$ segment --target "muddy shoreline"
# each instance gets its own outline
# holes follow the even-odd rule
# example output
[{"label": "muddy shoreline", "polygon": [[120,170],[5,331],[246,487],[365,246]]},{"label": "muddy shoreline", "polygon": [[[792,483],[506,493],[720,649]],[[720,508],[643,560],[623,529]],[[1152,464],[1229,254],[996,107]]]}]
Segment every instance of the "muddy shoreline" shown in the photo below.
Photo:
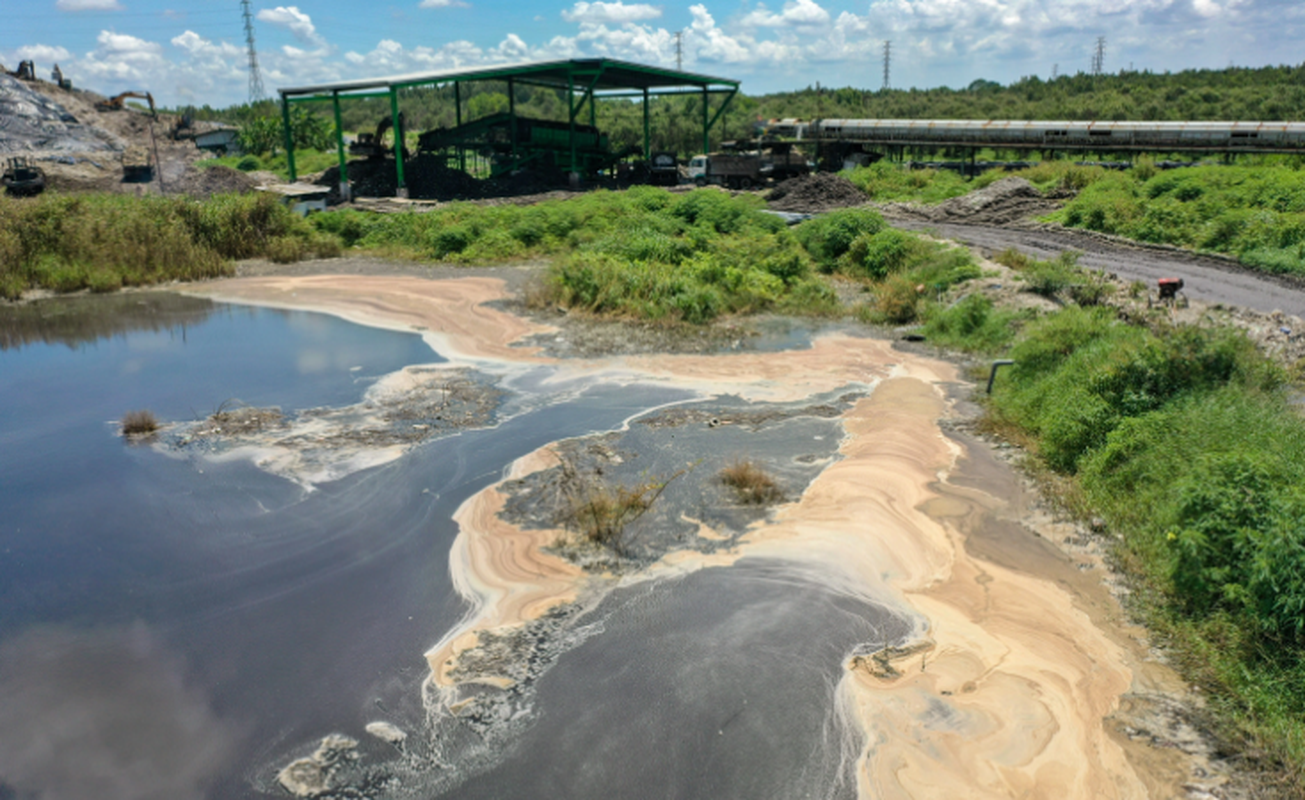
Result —
[{"label": "muddy shoreline", "polygon": [[[1237,778],[1213,755],[1218,749],[1200,733],[1200,703],[1160,661],[1117,603],[1099,545],[1064,550],[1066,540],[1090,542],[1093,536],[1049,514],[991,443],[972,434],[976,413],[953,369],[938,371],[937,353],[924,358],[884,343],[820,331],[808,349],[742,353],[731,341],[660,357],[643,340],[619,356],[605,343],[601,358],[586,348],[548,348],[547,337],[584,340],[587,329],[564,318],[527,322],[506,311],[531,272],[518,270],[507,284],[458,268],[458,280],[437,280],[423,287],[409,278],[263,278],[216,282],[197,291],[220,299],[311,308],[365,323],[419,330],[439,343],[437,349],[473,360],[560,365],[573,376],[631,372],[645,379],[699,386],[716,395],[741,390],[747,403],[796,403],[806,411],[792,417],[837,419],[843,431],[838,459],[823,452],[788,454],[816,471],[815,482],[791,486],[798,496],[772,514],[704,520],[702,499],[666,506],[659,524],[674,535],[694,529],[703,546],[646,551],[626,565],[570,559],[556,551],[556,519],[511,506],[514,491],[541,489],[558,461],[544,451],[517,463],[506,478],[458,512],[463,533],[454,549],[468,595],[480,596],[463,627],[429,650],[434,704],[454,713],[477,709],[497,690],[520,684],[525,673],[510,666],[513,651],[546,649],[603,599],[592,582],[662,568],[701,570],[737,562],[738,555],[804,562],[817,571],[837,564],[855,594],[915,615],[915,632],[851,652],[837,701],[874,746],[860,751],[855,780],[860,796],[921,796],[945,790],[1011,796],[1077,787],[1069,796],[1241,796]],[[866,503],[898,530],[856,543],[819,520]],[[678,428],[702,439],[727,413],[718,407],[678,413],[665,432]],[[881,463],[872,474],[886,483],[867,498],[840,488],[846,470]],[[436,304],[456,285],[456,312],[437,319],[411,297]],[[1009,739],[1018,718],[1033,738],[1017,746]],[[757,430],[784,417],[751,410]],[[833,405],[808,401],[822,391],[841,399]],[[886,547],[890,540],[919,549],[913,556]],[[1061,632],[1041,639],[1048,613]],[[868,382],[869,396],[856,399],[854,379]],[[842,365],[828,376],[816,368],[822,363]],[[475,321],[493,323],[489,342]],[[602,442],[610,454],[630,444]],[[510,550],[490,556],[500,538]],[[467,684],[492,687],[466,694]],[[428,270],[419,280],[445,277]],[[791,542],[805,537],[800,555]]]}]

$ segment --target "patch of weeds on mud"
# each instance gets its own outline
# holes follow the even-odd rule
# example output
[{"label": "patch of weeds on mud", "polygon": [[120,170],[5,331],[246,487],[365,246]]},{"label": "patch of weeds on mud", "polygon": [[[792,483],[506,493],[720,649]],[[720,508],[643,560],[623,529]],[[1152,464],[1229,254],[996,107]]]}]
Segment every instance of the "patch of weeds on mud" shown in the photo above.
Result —
[{"label": "patch of weeds on mud", "polygon": [[749,458],[737,458],[718,472],[718,477],[723,484],[731,488],[741,503],[755,505],[769,505],[783,500],[783,494],[774,478]]},{"label": "patch of weeds on mud", "polygon": [[[550,550],[592,572],[628,572],[651,564],[677,549],[709,553],[733,547],[751,526],[765,519],[772,504],[797,495],[836,457],[843,430],[837,418],[863,394],[842,390],[804,403],[776,404],[748,403],[732,397],[663,409],[639,419],[626,431],[558,442],[553,449],[559,465],[501,485],[507,499],[502,516],[519,527],[569,530]],[[719,479],[719,472],[744,459],[773,483],[771,489],[756,485],[758,502],[739,502],[739,494]]]}]

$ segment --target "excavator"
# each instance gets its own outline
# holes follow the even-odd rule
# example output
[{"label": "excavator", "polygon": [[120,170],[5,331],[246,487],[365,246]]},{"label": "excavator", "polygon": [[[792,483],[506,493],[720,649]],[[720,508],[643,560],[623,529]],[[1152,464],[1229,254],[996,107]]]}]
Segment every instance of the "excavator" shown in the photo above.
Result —
[{"label": "excavator", "polygon": [[95,105],[96,110],[101,112],[118,111],[124,110],[124,100],[128,98],[142,99],[147,101],[150,109],[151,116],[157,116],[156,108],[152,96],[149,92],[132,92],[128,91],[107,99],[97,102]]},{"label": "excavator", "polygon": [[[357,156],[361,156],[371,159],[383,158],[387,153],[392,152],[392,148],[385,147],[384,137],[391,127],[393,120],[391,116],[385,116],[380,121],[375,133],[359,133],[355,141],[349,144],[349,154]],[[406,125],[404,114],[400,111],[399,118],[399,130],[398,135],[394,136],[395,141],[402,141]],[[406,147],[404,153],[407,157]]]}]

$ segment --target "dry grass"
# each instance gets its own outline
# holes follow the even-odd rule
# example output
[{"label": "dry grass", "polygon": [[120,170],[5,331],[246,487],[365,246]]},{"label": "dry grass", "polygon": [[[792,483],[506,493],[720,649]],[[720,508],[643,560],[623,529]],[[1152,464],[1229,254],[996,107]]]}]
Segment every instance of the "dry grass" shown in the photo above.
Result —
[{"label": "dry grass", "polygon": [[160,424],[153,412],[147,410],[139,410],[126,413],[121,420],[122,432],[124,436],[137,436],[151,434],[159,430]]},{"label": "dry grass", "polygon": [[783,495],[774,479],[749,459],[736,459],[718,473],[719,479],[727,486],[733,489],[741,502],[748,504],[763,505],[778,502],[783,499]]},{"label": "dry grass", "polygon": [[571,504],[564,523],[584,541],[607,548],[619,555],[626,552],[625,528],[648,511],[670,483],[683,474],[683,470],[663,480],[647,479],[635,485],[610,485],[596,477],[582,478],[570,462],[563,458],[562,463],[563,476],[562,487]]}]

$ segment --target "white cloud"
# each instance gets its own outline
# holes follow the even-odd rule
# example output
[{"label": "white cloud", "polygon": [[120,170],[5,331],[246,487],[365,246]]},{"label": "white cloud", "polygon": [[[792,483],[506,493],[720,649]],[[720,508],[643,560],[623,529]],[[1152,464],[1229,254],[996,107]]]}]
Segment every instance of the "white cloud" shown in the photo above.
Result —
[{"label": "white cloud", "polygon": [[158,56],[162,51],[161,45],[126,34],[119,34],[112,31],[102,30],[96,39],[102,52],[122,57],[141,56]]},{"label": "white cloud", "polygon": [[259,20],[287,30],[300,41],[320,47],[325,46],[325,40],[317,33],[309,15],[299,10],[297,6],[285,6],[272,9],[261,9],[255,17]]},{"label": "white cloud", "polygon": [[451,8],[455,7],[462,8],[470,8],[469,4],[460,0],[423,0],[419,5],[420,8]]},{"label": "white cloud", "polygon": [[71,12],[86,11],[116,11],[122,9],[122,5],[115,0],[57,0],[56,8],[61,11]]},{"label": "white cloud", "polygon": [[786,3],[780,13],[770,12],[764,5],[760,5],[753,11],[743,17],[740,24],[749,27],[815,26],[828,24],[831,18],[828,12],[812,0],[797,0]]},{"label": "white cloud", "polygon": [[15,52],[17,57],[16,61],[31,60],[44,66],[45,62],[66,61],[72,57],[72,53],[63,47],[40,44],[19,47]]},{"label": "white cloud", "polygon": [[561,11],[562,18],[568,22],[586,24],[600,24],[605,23],[624,24],[659,18],[663,15],[661,9],[647,4],[625,4],[619,0],[615,2],[576,2],[572,9]]},{"label": "white cloud", "polygon": [[216,43],[201,36],[191,30],[187,30],[182,34],[171,39],[171,44],[186,51],[193,56],[209,58],[222,57],[237,57],[243,54],[243,50],[236,45],[226,42]]}]

